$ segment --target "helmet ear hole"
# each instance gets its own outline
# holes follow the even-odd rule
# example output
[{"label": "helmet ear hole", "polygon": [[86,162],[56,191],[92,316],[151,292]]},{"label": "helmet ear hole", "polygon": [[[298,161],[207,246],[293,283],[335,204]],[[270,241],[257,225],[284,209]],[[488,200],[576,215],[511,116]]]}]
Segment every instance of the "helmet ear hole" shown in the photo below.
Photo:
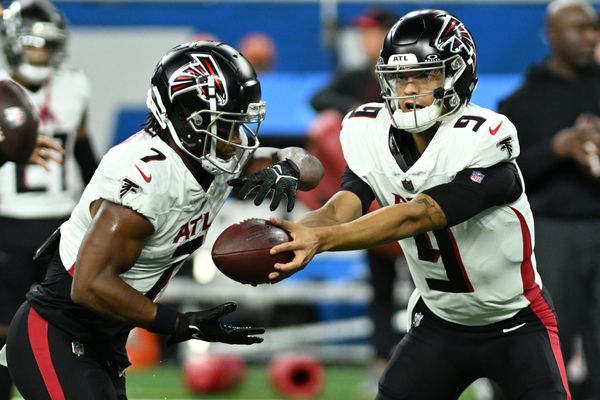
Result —
[{"label": "helmet ear hole", "polygon": [[199,128],[201,127],[204,120],[200,114],[199,113],[195,113],[190,117],[190,121],[195,127]]}]

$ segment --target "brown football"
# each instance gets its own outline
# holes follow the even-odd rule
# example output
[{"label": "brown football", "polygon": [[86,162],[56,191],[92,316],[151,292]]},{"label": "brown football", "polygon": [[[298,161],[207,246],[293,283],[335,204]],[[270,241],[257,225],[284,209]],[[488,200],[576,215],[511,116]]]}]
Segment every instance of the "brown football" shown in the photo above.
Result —
[{"label": "brown football", "polygon": [[35,145],[38,132],[38,120],[36,112],[27,94],[21,86],[11,80],[0,79],[0,161],[11,161],[21,163],[25,163],[29,160]]},{"label": "brown football", "polygon": [[212,248],[212,259],[219,270],[225,275],[232,279],[241,283],[254,285],[269,282],[268,274],[275,271],[273,267],[275,263],[286,263],[292,260],[294,256],[292,252],[281,253],[273,256],[268,252],[273,246],[290,241],[290,235],[283,229],[271,224],[269,221],[261,219],[251,219],[231,225],[220,234]]}]

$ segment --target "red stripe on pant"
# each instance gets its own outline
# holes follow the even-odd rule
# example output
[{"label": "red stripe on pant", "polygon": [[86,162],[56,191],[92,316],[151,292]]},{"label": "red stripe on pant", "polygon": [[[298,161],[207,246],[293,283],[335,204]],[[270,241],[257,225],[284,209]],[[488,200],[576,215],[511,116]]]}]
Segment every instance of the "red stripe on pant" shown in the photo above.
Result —
[{"label": "red stripe on pant", "polygon": [[519,220],[521,228],[523,244],[523,260],[521,266],[521,273],[524,291],[524,296],[529,300],[531,309],[535,313],[546,328],[554,357],[558,367],[563,386],[567,395],[566,400],[572,400],[569,388],[567,374],[560,346],[557,323],[554,313],[549,305],[541,293],[541,289],[535,281],[535,271],[531,259],[533,252],[533,245],[530,230],[524,216],[516,209],[512,207],[511,208]]},{"label": "red stripe on pant", "polygon": [[37,313],[33,307],[30,307],[28,318],[28,333],[30,344],[33,354],[47,390],[50,396],[51,400],[65,400],[65,396],[55,370],[51,357],[48,339],[48,322]]}]

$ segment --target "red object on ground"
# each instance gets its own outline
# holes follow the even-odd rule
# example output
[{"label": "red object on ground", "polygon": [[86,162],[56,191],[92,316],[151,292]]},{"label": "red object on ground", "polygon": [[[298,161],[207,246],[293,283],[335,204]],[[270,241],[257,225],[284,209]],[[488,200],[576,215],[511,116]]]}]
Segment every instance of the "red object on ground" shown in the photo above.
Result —
[{"label": "red object on ground", "polygon": [[234,389],[242,382],[246,375],[246,365],[243,359],[235,356],[226,356],[211,355],[189,360],[184,363],[182,367],[182,372],[185,385],[192,393],[226,392]]},{"label": "red object on ground", "polygon": [[268,374],[270,382],[274,389],[280,394],[288,397],[297,398],[310,398],[318,395],[321,391],[324,383],[325,375],[325,370],[322,364],[314,357],[306,355],[292,355],[279,356],[273,359],[268,366]]}]

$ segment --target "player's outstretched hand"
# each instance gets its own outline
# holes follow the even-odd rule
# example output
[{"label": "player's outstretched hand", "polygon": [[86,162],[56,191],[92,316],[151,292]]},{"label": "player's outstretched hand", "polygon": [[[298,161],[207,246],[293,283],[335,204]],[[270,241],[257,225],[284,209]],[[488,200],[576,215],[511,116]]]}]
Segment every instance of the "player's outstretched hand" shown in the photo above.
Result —
[{"label": "player's outstretched hand", "polygon": [[320,242],[315,230],[300,224],[276,218],[270,218],[271,223],[288,231],[292,239],[291,241],[274,246],[270,251],[271,255],[290,251],[294,253],[294,259],[288,263],[283,264],[277,263],[273,266],[278,272],[273,272],[268,276],[273,282],[277,282],[288,277],[306,266],[319,251]]},{"label": "player's outstretched hand", "polygon": [[62,156],[64,156],[64,149],[50,137],[43,135],[38,135],[36,145],[29,160],[32,163],[38,164],[47,170],[51,169],[48,162],[53,161],[57,163],[62,163]]},{"label": "player's outstretched hand", "polygon": [[278,206],[284,195],[287,199],[287,211],[289,212],[294,208],[300,170],[291,160],[286,159],[275,164],[270,167],[260,170],[247,177],[231,179],[228,184],[236,188],[239,196],[244,199],[250,195],[255,195],[254,202],[255,205],[260,205],[270,191],[274,191],[273,197],[270,206],[270,210],[274,211]]},{"label": "player's outstretched hand", "polygon": [[215,307],[207,310],[180,314],[180,318],[185,320],[179,322],[177,332],[170,338],[168,343],[172,344],[192,339],[197,339],[212,342],[219,342],[231,344],[246,344],[246,345],[263,342],[263,338],[255,335],[260,335],[265,332],[265,328],[247,327],[237,327],[225,325],[220,321],[221,317],[231,313],[236,310],[237,306],[236,302],[227,302]]}]

